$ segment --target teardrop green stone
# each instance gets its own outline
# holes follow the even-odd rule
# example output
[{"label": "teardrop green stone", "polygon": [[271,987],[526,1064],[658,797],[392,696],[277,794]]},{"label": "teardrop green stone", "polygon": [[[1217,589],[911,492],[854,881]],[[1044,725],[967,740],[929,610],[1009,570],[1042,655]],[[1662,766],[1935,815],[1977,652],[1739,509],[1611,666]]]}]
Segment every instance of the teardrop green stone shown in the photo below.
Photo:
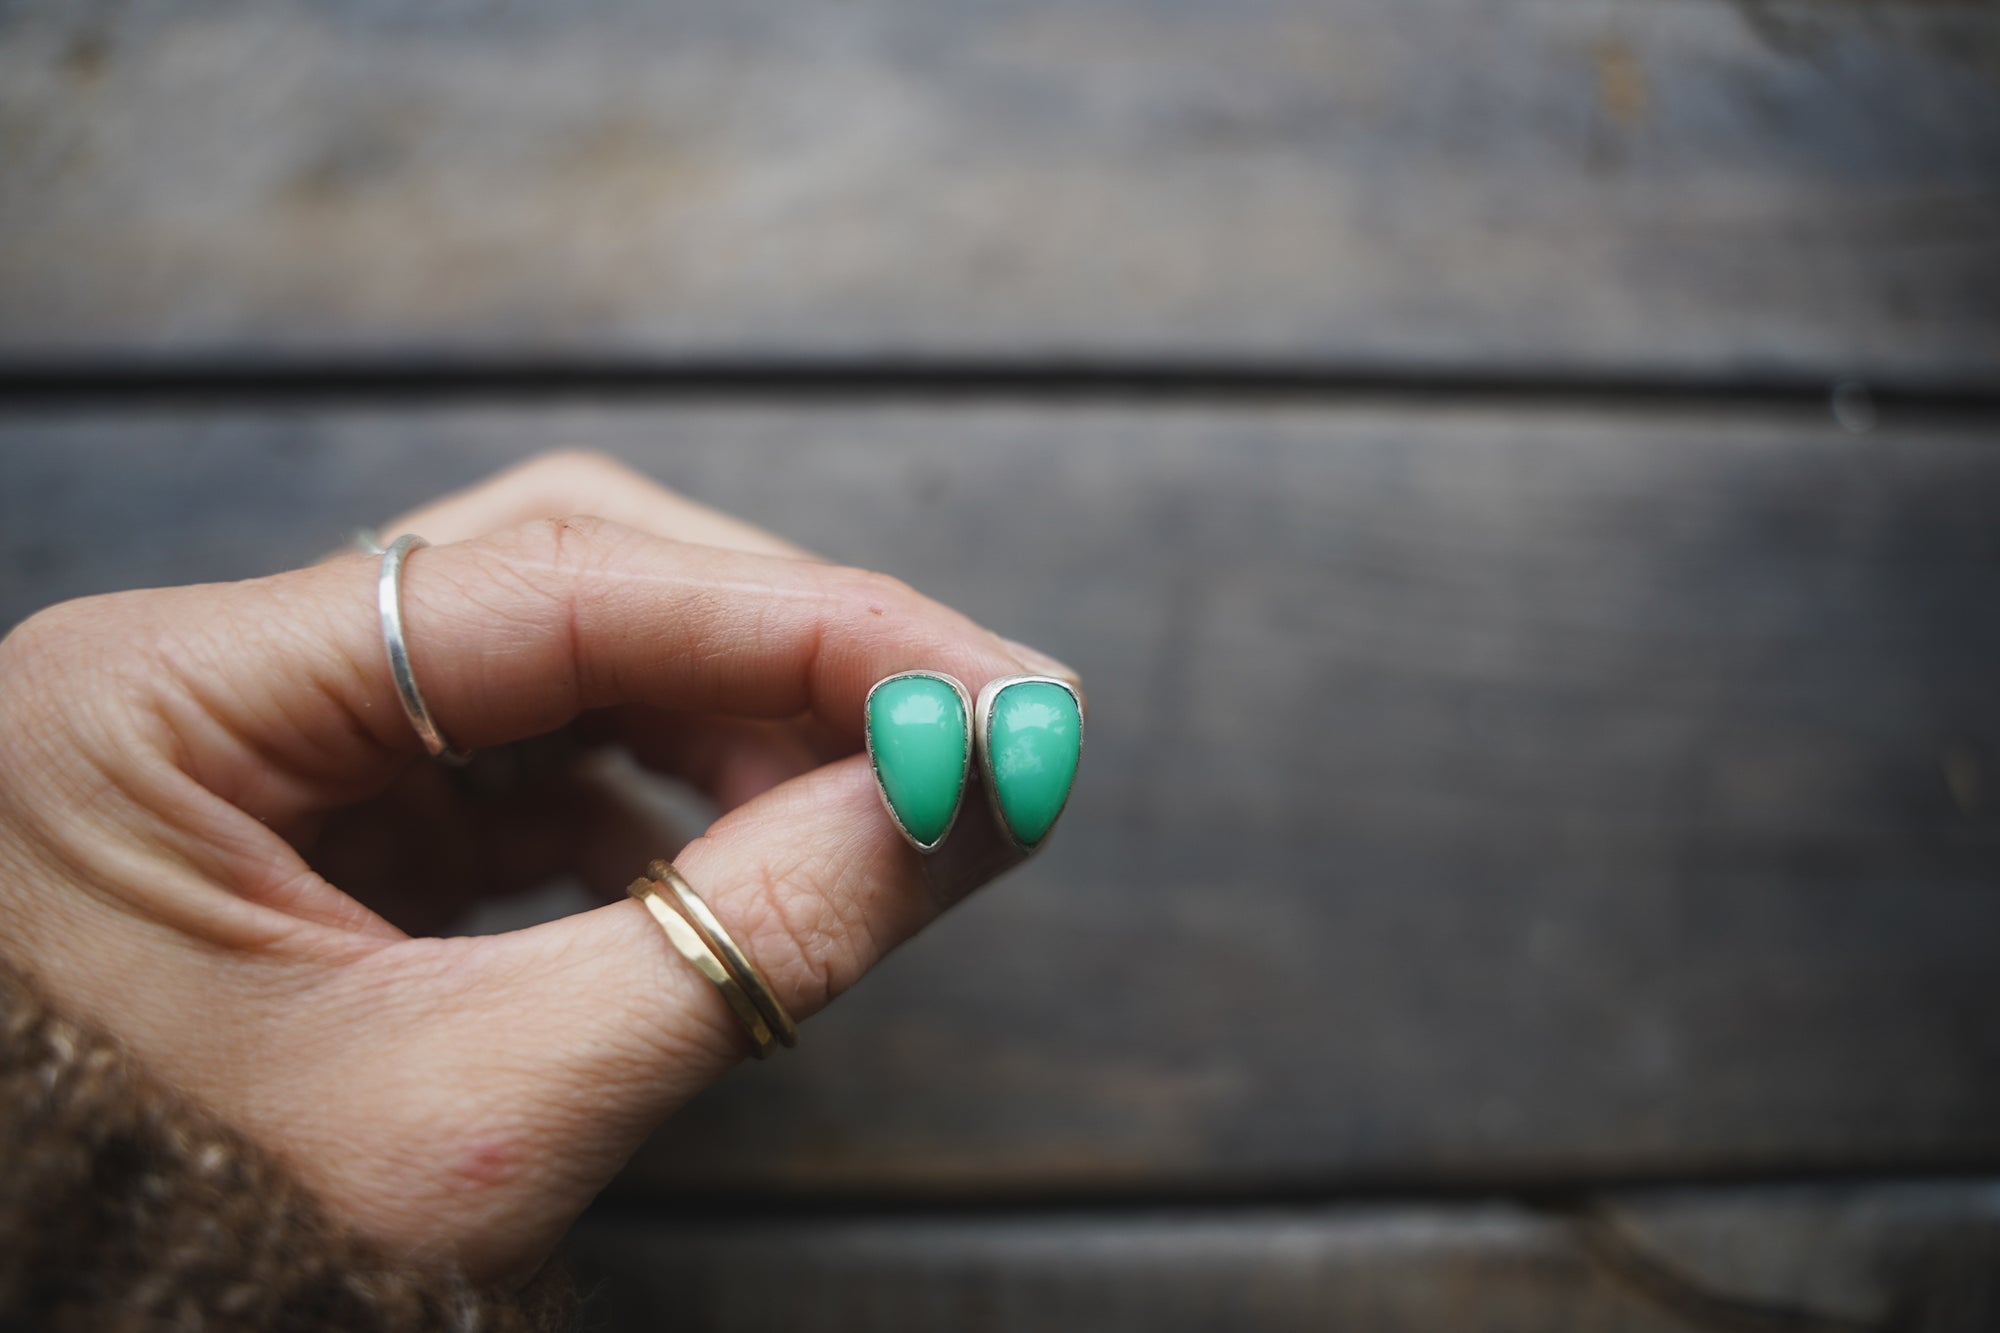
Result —
[{"label": "teardrop green stone", "polygon": [[937,843],[949,828],[963,796],[970,730],[964,704],[957,690],[943,680],[923,675],[903,675],[878,684],[869,700],[866,720],[870,750],[878,783],[890,808],[915,842],[927,848]]},{"label": "teardrop green stone", "polygon": [[1039,681],[1024,681],[1003,687],[993,699],[985,736],[996,805],[1016,841],[1031,849],[1045,838],[1067,801],[1080,758],[1082,722],[1076,696],[1060,685]]}]

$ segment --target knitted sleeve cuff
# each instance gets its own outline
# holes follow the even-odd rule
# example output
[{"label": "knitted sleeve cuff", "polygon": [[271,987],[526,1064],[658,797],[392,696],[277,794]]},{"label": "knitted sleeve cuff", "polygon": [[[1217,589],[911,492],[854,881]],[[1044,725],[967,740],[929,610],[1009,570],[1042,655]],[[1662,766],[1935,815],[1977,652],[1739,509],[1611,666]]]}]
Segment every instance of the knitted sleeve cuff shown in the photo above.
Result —
[{"label": "knitted sleeve cuff", "polygon": [[0,1326],[52,1330],[452,1330],[456,1333],[549,1333],[575,1325],[575,1300],[556,1263],[521,1294],[477,1287],[455,1271],[400,1263],[334,1221],[274,1157],[140,1068],[111,1037],[60,1014],[27,977],[0,960]]}]

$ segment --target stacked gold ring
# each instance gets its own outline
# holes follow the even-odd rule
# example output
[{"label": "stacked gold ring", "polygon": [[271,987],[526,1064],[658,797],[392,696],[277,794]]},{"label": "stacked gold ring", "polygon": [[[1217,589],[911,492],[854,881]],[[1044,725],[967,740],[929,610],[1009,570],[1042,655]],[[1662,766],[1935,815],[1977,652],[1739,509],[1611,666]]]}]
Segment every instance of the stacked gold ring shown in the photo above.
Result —
[{"label": "stacked gold ring", "polygon": [[750,1035],[757,1059],[765,1059],[779,1046],[796,1046],[797,1027],[771,990],[767,980],[671,863],[658,859],[648,866],[647,875],[632,882],[627,892],[645,905],[677,951],[717,988]]}]

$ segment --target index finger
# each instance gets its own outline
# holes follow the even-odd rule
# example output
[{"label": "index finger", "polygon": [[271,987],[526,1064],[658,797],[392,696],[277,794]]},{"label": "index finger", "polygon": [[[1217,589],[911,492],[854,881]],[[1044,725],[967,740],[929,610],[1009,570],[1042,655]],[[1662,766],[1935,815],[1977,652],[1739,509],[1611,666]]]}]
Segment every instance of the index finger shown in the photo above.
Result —
[{"label": "index finger", "polygon": [[[432,716],[451,745],[475,749],[549,732],[587,709],[634,703],[751,717],[815,716],[837,735],[860,740],[864,694],[880,677],[916,667],[956,675],[973,693],[991,679],[1032,669],[994,634],[896,579],[875,572],[667,540],[596,518],[536,521],[476,540],[418,550],[405,562],[402,587],[406,648]],[[300,763],[334,763],[348,782],[361,770],[422,752],[398,701],[375,608],[377,562],[356,556],[247,586],[228,625],[229,708],[271,709],[259,739],[281,758],[288,742],[308,747]],[[299,614],[309,608],[330,633],[298,634]]]}]

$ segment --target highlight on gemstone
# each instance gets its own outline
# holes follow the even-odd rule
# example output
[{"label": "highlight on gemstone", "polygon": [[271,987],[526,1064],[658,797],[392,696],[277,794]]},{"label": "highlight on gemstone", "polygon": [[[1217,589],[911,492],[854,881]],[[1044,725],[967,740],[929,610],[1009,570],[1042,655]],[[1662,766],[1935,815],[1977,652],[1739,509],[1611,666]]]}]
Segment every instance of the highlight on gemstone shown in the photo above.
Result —
[{"label": "highlight on gemstone", "polygon": [[1016,846],[1031,852],[1044,840],[1066,805],[1079,763],[1082,740],[1082,718],[1078,699],[1072,687],[1054,678],[1028,677],[1004,680],[989,686],[980,706],[985,777],[996,814]]},{"label": "highlight on gemstone", "polygon": [[911,843],[926,852],[934,849],[951,829],[963,801],[971,749],[970,715],[963,686],[949,677],[930,672],[908,672],[886,678],[871,690],[866,703],[866,740],[878,787],[892,817]]}]

